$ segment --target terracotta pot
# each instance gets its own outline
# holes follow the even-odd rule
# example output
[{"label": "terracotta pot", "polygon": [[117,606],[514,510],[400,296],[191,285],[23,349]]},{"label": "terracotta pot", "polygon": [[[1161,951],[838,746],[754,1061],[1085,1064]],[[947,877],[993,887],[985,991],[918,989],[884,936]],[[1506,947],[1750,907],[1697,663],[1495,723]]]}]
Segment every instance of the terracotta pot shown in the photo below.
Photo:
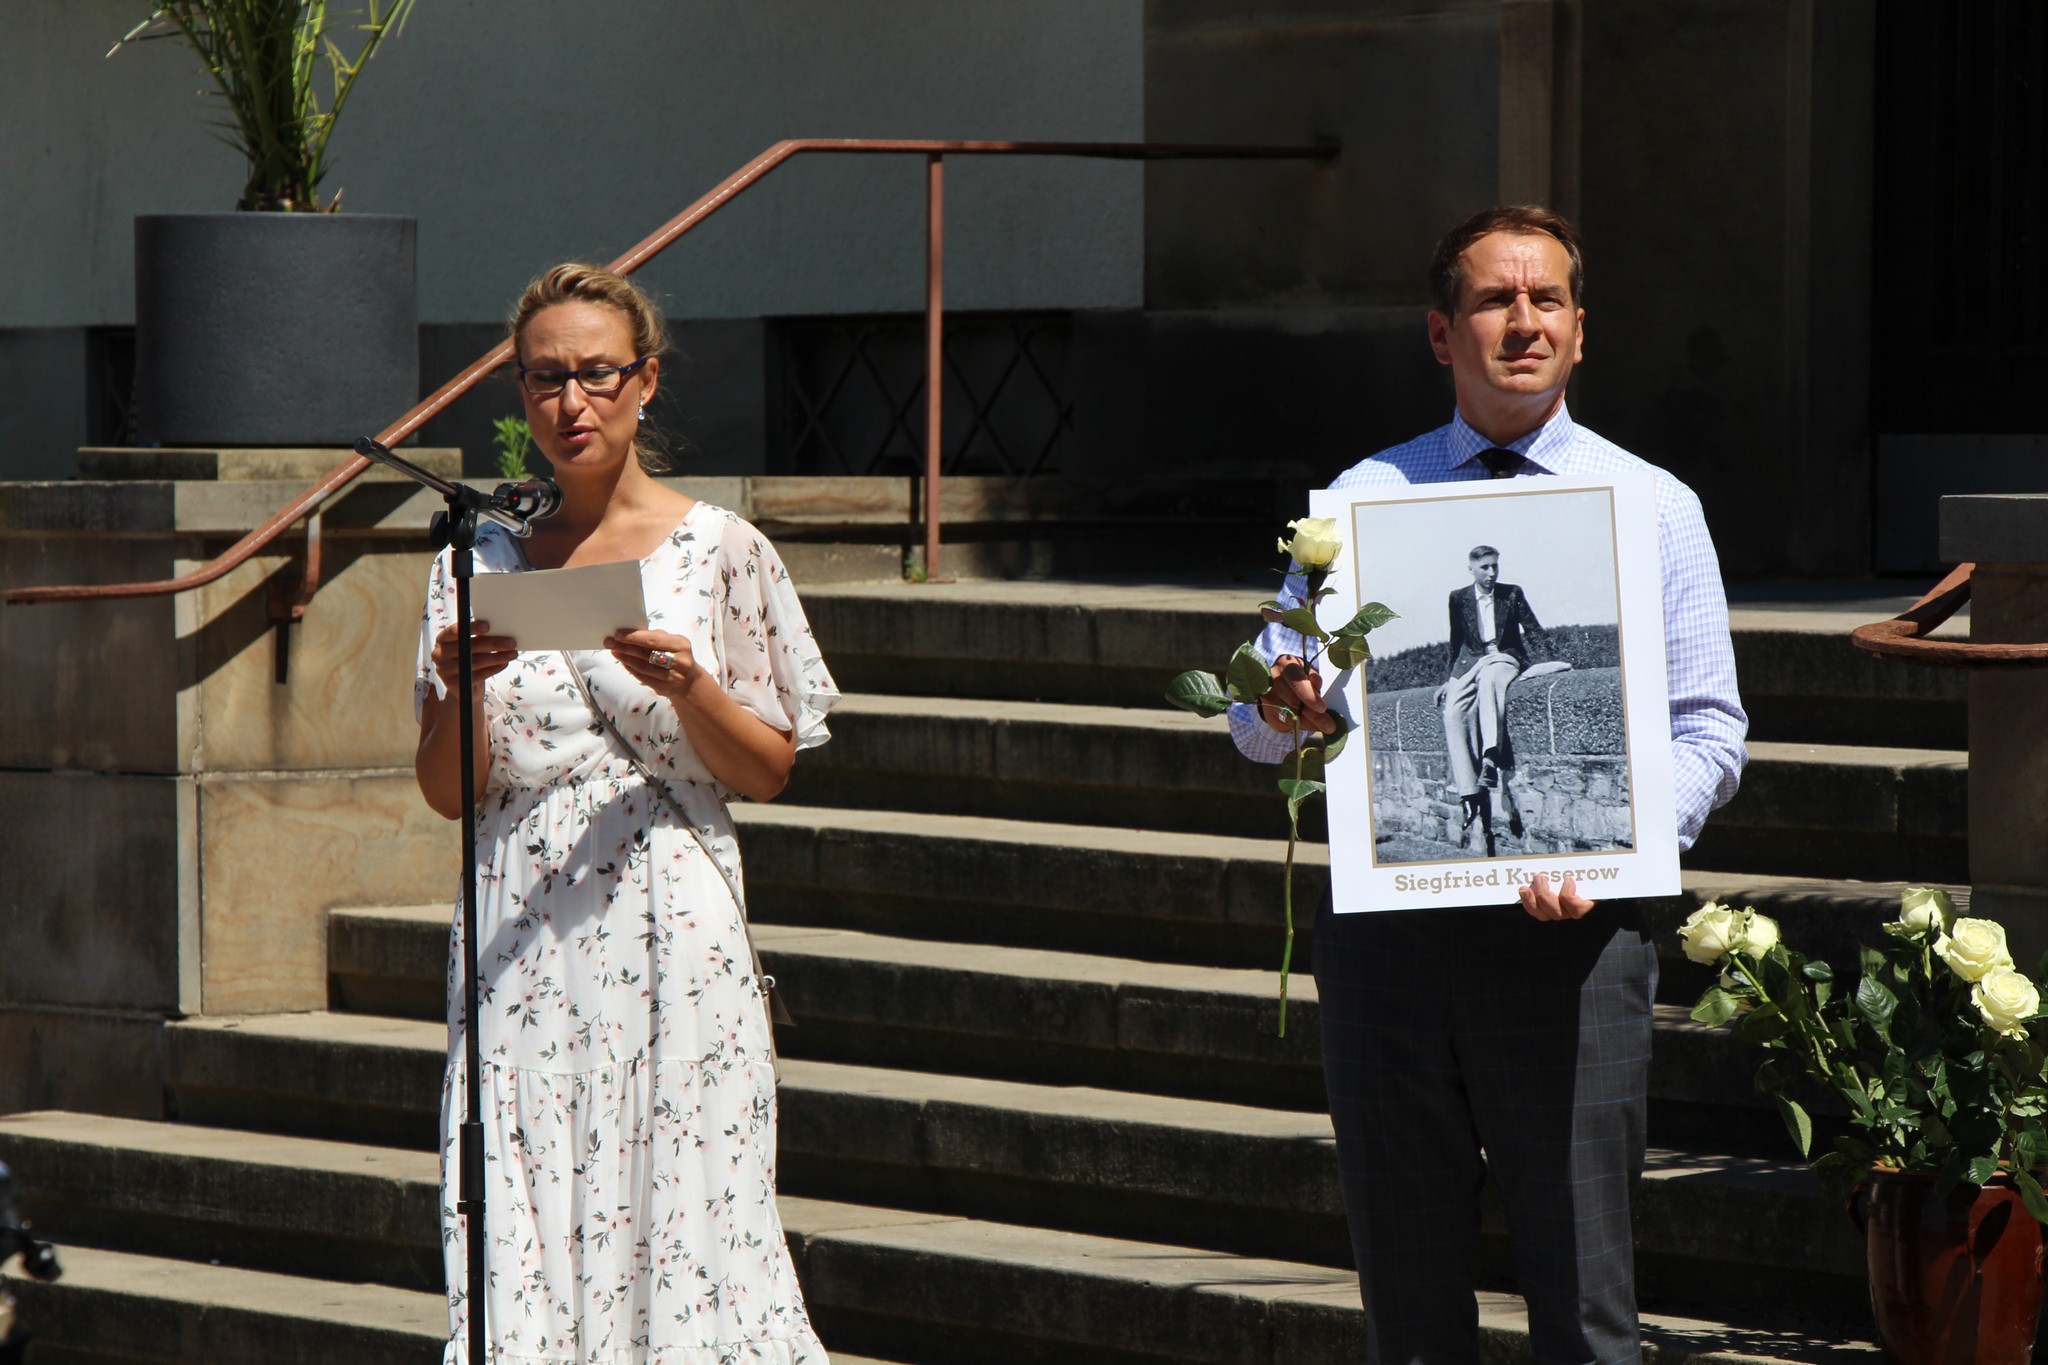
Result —
[{"label": "terracotta pot", "polygon": [[2031,1359],[2043,1302],[2044,1254],[2048,1249],[2043,1226],[2027,1212],[2015,1187],[1999,1181],[1983,1187],[1959,1185],[1946,1198],[1936,1199],[1932,1174],[1879,1170],[1851,1204],[1865,1233],[1869,1286],[1880,1344],[1899,1365],[2026,1365]]}]

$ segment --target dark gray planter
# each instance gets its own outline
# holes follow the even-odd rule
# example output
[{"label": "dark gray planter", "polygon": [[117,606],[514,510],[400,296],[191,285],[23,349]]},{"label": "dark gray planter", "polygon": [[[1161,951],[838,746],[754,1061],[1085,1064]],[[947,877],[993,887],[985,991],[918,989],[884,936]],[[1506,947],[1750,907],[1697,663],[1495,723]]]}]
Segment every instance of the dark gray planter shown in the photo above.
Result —
[{"label": "dark gray planter", "polygon": [[343,446],[390,423],[419,399],[415,218],[389,215],[237,212],[138,216],[135,222],[136,382],[134,429],[140,444],[172,446]]}]

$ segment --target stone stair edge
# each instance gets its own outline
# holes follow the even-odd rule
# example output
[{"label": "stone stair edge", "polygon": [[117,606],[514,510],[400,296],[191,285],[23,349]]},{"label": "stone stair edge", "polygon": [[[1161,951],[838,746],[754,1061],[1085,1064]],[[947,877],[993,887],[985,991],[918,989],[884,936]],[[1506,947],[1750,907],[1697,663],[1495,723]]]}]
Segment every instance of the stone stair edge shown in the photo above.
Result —
[{"label": "stone stair edge", "polygon": [[[1351,1272],[1308,1264],[1000,1222],[786,1196],[779,1201],[783,1222],[795,1245],[814,1313],[849,1305],[872,1309],[877,1274],[901,1280],[925,1270],[922,1291],[890,1317],[1002,1331],[1015,1304],[1059,1302],[1069,1323],[1087,1322],[1088,1332],[1068,1338],[1072,1346],[1126,1347],[1139,1343],[1101,1340],[1140,1321],[1175,1324],[1185,1338],[1165,1345],[1177,1359],[1222,1361],[1293,1358],[1276,1343],[1256,1356],[1220,1351],[1203,1333],[1220,1312],[1230,1319],[1232,1347],[1274,1334],[1273,1315],[1290,1306],[1318,1310],[1325,1321],[1293,1327],[1321,1337],[1354,1335],[1363,1317]],[[274,1319],[293,1319],[329,1329],[342,1324],[373,1339],[390,1336],[437,1343],[446,1337],[442,1295],[68,1247],[69,1285],[31,1286],[12,1279],[31,1315],[60,1294],[138,1294],[130,1285],[141,1275],[188,1290],[181,1299],[154,1283],[144,1298],[181,1304],[189,1311],[228,1311]],[[1684,1343],[1656,1353],[1663,1360],[1763,1362],[1777,1357],[1715,1348],[1746,1334],[1709,1322],[1650,1314],[1643,1325],[1651,1344]],[[1512,1294],[1482,1294],[1482,1315],[1490,1332],[1520,1335],[1521,1304]],[[1131,1315],[1102,1311],[1134,1297],[1182,1300],[1183,1312]],[[977,1278],[1014,1292],[979,1294],[964,1286]],[[942,1278],[948,1292],[934,1296],[933,1282]],[[1847,1356],[1864,1359],[1863,1348],[1851,1346]]]}]

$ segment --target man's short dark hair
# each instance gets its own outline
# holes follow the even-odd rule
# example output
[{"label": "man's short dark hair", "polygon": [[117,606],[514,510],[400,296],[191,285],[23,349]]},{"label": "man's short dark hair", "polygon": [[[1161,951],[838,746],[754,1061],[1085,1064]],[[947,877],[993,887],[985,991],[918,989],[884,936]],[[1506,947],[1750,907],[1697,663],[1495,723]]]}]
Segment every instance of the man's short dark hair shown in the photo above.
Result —
[{"label": "man's short dark hair", "polygon": [[1468,563],[1473,563],[1487,556],[1499,557],[1499,552],[1496,548],[1489,545],[1481,544],[1473,548],[1468,555]]},{"label": "man's short dark hair", "polygon": [[1573,307],[1583,306],[1583,268],[1582,241],[1576,229],[1562,215],[1540,205],[1505,205],[1482,210],[1447,232],[1437,245],[1430,265],[1430,284],[1434,309],[1455,322],[1463,282],[1462,255],[1475,241],[1493,232],[1551,236],[1565,248],[1569,262],[1569,284]]}]

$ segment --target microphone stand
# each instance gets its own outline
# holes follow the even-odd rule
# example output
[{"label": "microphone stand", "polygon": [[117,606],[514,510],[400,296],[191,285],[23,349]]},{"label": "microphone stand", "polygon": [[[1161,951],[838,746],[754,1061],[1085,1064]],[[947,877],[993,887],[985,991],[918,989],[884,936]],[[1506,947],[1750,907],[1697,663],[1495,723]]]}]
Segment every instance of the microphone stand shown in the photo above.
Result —
[{"label": "microphone stand", "polygon": [[474,773],[475,721],[470,591],[474,568],[473,553],[479,519],[490,519],[522,538],[530,534],[530,522],[554,513],[560,505],[560,490],[550,479],[502,484],[490,494],[442,478],[399,456],[371,438],[361,438],[354,447],[359,455],[403,473],[443,497],[447,508],[435,516],[429,536],[436,549],[448,546],[455,580],[460,699],[460,749],[464,863],[462,918],[464,949],[465,1115],[459,1129],[457,1211],[464,1221],[467,1254],[468,1358],[470,1365],[487,1365],[484,1146],[480,1096],[481,1074],[477,870],[477,798]]}]

